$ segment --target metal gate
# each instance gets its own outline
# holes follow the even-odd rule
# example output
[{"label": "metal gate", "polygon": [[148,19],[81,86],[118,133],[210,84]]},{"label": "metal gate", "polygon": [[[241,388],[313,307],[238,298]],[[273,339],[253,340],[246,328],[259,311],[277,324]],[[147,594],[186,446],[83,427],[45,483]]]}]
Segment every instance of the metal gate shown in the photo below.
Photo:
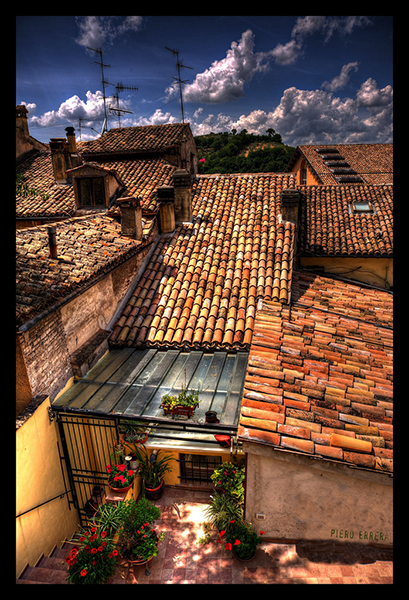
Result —
[{"label": "metal gate", "polygon": [[115,441],[119,439],[116,419],[94,418],[63,414],[59,413],[55,414],[59,430],[63,453],[72,494],[71,502],[78,511],[81,527],[88,526],[97,506],[103,495],[108,492],[106,465],[111,462],[111,454]]}]

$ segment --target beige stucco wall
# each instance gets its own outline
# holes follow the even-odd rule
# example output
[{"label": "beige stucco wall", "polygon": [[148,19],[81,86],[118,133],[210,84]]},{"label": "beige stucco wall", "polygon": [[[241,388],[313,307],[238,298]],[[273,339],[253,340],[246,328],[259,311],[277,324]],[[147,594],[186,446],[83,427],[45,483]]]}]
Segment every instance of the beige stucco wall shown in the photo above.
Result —
[{"label": "beige stucco wall", "polygon": [[388,289],[393,286],[393,258],[367,258],[337,257],[306,257],[302,256],[300,259],[300,266],[307,269],[312,269],[318,266],[324,268],[325,272],[328,276],[337,275],[359,281],[379,287]]},{"label": "beige stucco wall", "polygon": [[[16,431],[16,516],[65,492],[64,484],[57,446],[57,431],[55,422],[51,423],[48,416],[49,399],[47,398],[37,409],[33,415]],[[47,557],[55,545],[59,546],[61,541],[72,536],[78,525],[78,512],[68,506],[67,496],[65,495],[16,518],[16,578],[28,562],[32,567],[43,552]]]},{"label": "beige stucco wall", "polygon": [[[246,486],[246,519],[265,532],[265,538],[307,540],[329,540],[382,544],[391,545],[393,540],[392,505],[392,478],[384,474],[374,474],[364,470],[351,469],[344,465],[315,460],[292,453],[275,451],[268,446],[246,443],[243,448],[247,453]],[[258,513],[265,514],[265,520],[259,520],[254,516]]]}]

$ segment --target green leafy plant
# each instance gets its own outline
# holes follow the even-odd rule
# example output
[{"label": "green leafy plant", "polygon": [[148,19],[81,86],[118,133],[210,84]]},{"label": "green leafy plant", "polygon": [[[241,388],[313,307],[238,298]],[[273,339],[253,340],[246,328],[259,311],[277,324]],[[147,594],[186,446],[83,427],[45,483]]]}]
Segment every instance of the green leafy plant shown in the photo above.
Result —
[{"label": "green leafy plant", "polygon": [[162,407],[164,407],[168,409],[172,409],[176,407],[196,408],[200,402],[199,398],[200,390],[200,383],[197,390],[192,389],[188,390],[187,387],[183,386],[181,392],[177,396],[173,395],[166,394],[162,396],[161,403]]},{"label": "green leafy plant", "polygon": [[216,487],[221,487],[225,493],[234,497],[242,503],[244,500],[244,488],[243,484],[245,477],[245,465],[236,465],[231,462],[225,462],[216,468],[211,476],[212,481]]},{"label": "green leafy plant", "polygon": [[210,526],[219,530],[226,530],[231,521],[243,521],[243,503],[236,498],[225,494],[220,494],[216,492],[211,498],[211,502],[204,511],[204,515]]},{"label": "green leafy plant", "polygon": [[116,557],[118,553],[111,539],[108,537],[107,532],[96,527],[83,530],[79,539],[79,546],[75,545],[71,551],[69,556],[65,559],[69,566],[67,577],[67,582],[75,584],[104,584],[115,573],[116,565]]},{"label": "green leafy plant", "polygon": [[126,501],[121,511],[121,515],[122,523],[119,532],[117,547],[121,555],[128,560],[146,560],[158,553],[158,543],[165,537],[162,532],[159,536],[152,526],[155,520],[159,518],[161,514],[159,508],[152,504],[146,498],[142,498],[138,503],[133,500]]},{"label": "green leafy plant", "polygon": [[107,464],[108,482],[112,487],[117,488],[124,488],[129,486],[133,482],[134,476],[133,471],[128,469],[126,464],[121,464],[117,465],[113,464]]},{"label": "green leafy plant", "polygon": [[137,442],[145,439],[147,430],[148,430],[149,426],[145,423],[129,420],[121,421],[118,428],[120,433],[124,434],[124,442]]},{"label": "green leafy plant", "polygon": [[160,456],[161,450],[154,451],[150,457],[144,445],[139,446],[141,447],[135,446],[134,450],[136,457],[140,464],[139,468],[139,472],[141,475],[143,483],[143,489],[146,487],[150,489],[156,489],[161,483],[161,481],[164,477],[165,473],[173,470],[169,463],[173,460],[173,457],[168,455]]},{"label": "green leafy plant", "polygon": [[257,547],[263,540],[261,536],[265,532],[261,531],[259,536],[251,527],[251,524],[244,521],[231,520],[227,525],[225,530],[221,530],[219,534],[219,543],[225,543],[225,550],[234,550],[238,557],[244,559],[248,559],[254,555]]},{"label": "green leafy plant", "polygon": [[119,502],[118,504],[108,503],[100,504],[93,518],[94,522],[99,529],[99,530],[107,532],[108,536],[113,536],[122,524],[123,518],[123,514],[125,506],[125,502]]}]

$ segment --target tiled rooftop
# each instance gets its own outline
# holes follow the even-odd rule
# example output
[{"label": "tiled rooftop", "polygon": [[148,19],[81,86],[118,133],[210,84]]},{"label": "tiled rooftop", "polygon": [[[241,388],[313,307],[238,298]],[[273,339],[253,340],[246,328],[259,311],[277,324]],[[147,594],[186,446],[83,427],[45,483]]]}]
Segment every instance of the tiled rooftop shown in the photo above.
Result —
[{"label": "tiled rooftop", "polygon": [[378,471],[389,472],[393,471],[393,440],[392,297],[391,293],[301,271],[293,274],[292,306],[286,306],[264,301],[262,309],[257,312],[244,387],[240,422],[238,434],[242,440],[268,444],[275,447]]},{"label": "tiled rooftop", "polygon": [[[56,184],[54,176],[50,151],[40,151],[33,154],[19,164],[16,168],[16,173],[24,175],[24,182],[31,188],[36,190],[37,194],[26,196],[16,196],[16,217],[22,218],[43,217],[72,217],[75,212],[74,190],[72,185],[61,185]],[[40,194],[47,194],[50,198],[44,199]]]},{"label": "tiled rooftop", "polygon": [[257,305],[263,298],[287,302],[292,269],[293,249],[293,224],[279,222],[280,194],[283,189],[294,186],[294,175],[277,174],[197,176],[193,180],[192,203],[193,223],[179,223],[173,234],[160,240],[145,271],[116,324],[110,339],[111,345],[168,347],[233,348],[240,349],[248,347],[251,340]]},{"label": "tiled rooftop", "polygon": [[99,154],[129,154],[137,152],[143,152],[160,151],[175,145],[181,144],[184,130],[187,135],[191,135],[189,124],[173,123],[174,124],[151,125],[135,127],[119,128],[114,128],[102,136],[95,140],[82,143],[80,147],[82,153],[86,155]]},{"label": "tiled rooftop", "polygon": [[[384,257],[393,256],[393,185],[366,185],[346,184],[344,185],[297,186],[302,195],[300,219],[300,235],[299,242],[301,251],[306,254],[340,256],[363,256]],[[374,209],[374,213],[354,213],[350,204],[354,202],[370,202]]]},{"label": "tiled rooftop", "polygon": [[47,229],[47,225],[16,231],[16,292],[17,326],[20,326],[75,290],[79,290],[83,285],[127,259],[138,251],[142,242],[121,236],[121,226],[111,218],[104,216],[70,218],[55,224],[57,240],[58,257],[54,259],[50,257]]},{"label": "tiled rooftop", "polygon": [[[327,166],[324,156],[331,155],[330,149],[335,149],[343,158],[349,169],[353,171],[364,183],[371,184],[393,184],[393,144],[341,144],[337,145],[299,145],[290,164],[292,164],[295,158],[302,154],[321,183],[325,185],[339,183],[336,175],[332,172],[333,166]],[[322,152],[328,149],[328,153]],[[321,149],[321,153],[316,151]]]}]

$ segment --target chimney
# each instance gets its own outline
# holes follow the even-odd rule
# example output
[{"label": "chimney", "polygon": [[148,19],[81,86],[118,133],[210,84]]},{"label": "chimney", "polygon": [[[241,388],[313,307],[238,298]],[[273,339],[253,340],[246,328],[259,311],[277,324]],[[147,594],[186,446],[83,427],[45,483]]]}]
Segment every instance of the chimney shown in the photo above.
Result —
[{"label": "chimney", "polygon": [[288,188],[283,190],[281,194],[281,213],[283,221],[289,221],[294,223],[297,230],[298,226],[298,218],[300,197],[300,193],[297,189],[293,188]]},{"label": "chimney", "polygon": [[121,235],[137,240],[142,240],[143,231],[142,224],[142,210],[140,202],[140,198],[130,197],[118,198],[117,203],[119,206],[121,214]]},{"label": "chimney", "polygon": [[16,126],[20,128],[24,135],[28,137],[29,135],[28,123],[27,116],[28,111],[25,105],[19,105],[17,106],[16,107]]},{"label": "chimney", "polygon": [[191,174],[186,169],[179,169],[174,172],[173,177],[175,204],[174,210],[175,212],[175,222],[191,222],[192,218],[191,190],[192,182]]},{"label": "chimney", "polygon": [[57,183],[67,183],[67,175],[66,170],[72,165],[68,164],[67,166],[68,150],[68,144],[65,138],[51,138],[50,145],[52,160],[54,175],[55,179]]},{"label": "chimney", "polygon": [[159,204],[159,227],[161,233],[170,233],[174,231],[175,227],[175,223],[174,188],[171,186],[161,186],[157,188],[157,196]]},{"label": "chimney", "polygon": [[76,148],[76,144],[75,131],[74,127],[69,126],[69,127],[64,128],[67,134],[68,147],[68,151],[72,154],[77,152]]},{"label": "chimney", "polygon": [[50,257],[55,259],[56,257],[57,259],[57,252],[56,231],[56,226],[51,226],[47,228],[48,236],[48,240],[50,253]]}]

